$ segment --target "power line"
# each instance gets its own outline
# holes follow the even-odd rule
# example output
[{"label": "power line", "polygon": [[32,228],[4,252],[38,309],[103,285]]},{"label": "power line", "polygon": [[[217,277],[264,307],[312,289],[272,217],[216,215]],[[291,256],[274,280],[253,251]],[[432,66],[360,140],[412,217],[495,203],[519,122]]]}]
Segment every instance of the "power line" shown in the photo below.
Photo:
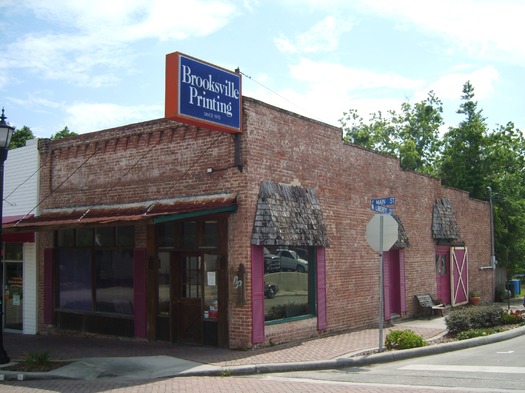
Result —
[{"label": "power line", "polygon": [[167,197],[175,187],[188,173],[202,158],[209,150],[223,135],[223,133],[219,133],[219,134],[208,146],[193,162],[182,174],[179,178],[175,179],[174,184],[162,197],[158,199],[149,206],[146,210],[143,215],[146,215],[154,209],[155,205],[163,199],[167,198]]},{"label": "power line", "polygon": [[[77,172],[96,154],[99,149],[95,148],[92,154],[88,157],[68,176],[61,182],[58,186],[51,190],[51,192],[36,205],[33,208],[14,224],[14,226],[18,225],[19,223],[25,219],[36,209],[53,194],[58,189],[64,184]],[[40,170],[45,163],[38,169]],[[46,160],[46,164],[47,162],[49,160]]]}]

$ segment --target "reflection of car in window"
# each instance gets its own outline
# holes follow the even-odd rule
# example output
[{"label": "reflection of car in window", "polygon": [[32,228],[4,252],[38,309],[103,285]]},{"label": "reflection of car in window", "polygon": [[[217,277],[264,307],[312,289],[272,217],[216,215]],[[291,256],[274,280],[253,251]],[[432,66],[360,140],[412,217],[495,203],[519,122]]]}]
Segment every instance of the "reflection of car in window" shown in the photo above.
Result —
[{"label": "reflection of car in window", "polygon": [[277,272],[281,270],[279,258],[278,256],[270,253],[268,249],[264,246],[264,272],[267,273]]},{"label": "reflection of car in window", "polygon": [[270,299],[275,297],[275,296],[278,291],[278,287],[276,284],[270,283],[266,283],[265,281],[264,286],[264,295],[265,297]]},{"label": "reflection of car in window", "polygon": [[280,267],[282,271],[287,271],[308,272],[308,261],[300,258],[296,251],[285,249],[278,249],[277,252],[277,256],[279,257]]}]

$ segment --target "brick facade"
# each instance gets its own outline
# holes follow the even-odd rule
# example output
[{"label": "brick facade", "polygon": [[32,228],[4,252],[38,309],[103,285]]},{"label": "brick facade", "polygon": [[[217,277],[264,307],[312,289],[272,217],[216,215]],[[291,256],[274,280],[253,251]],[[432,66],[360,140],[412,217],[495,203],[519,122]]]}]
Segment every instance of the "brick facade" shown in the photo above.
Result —
[{"label": "brick facade", "polygon": [[[393,207],[407,234],[410,246],[404,250],[406,279],[405,286],[406,316],[413,315],[417,310],[413,295],[421,293],[436,294],[434,251],[436,243],[431,234],[433,204],[437,198],[449,198],[454,205],[461,239],[469,251],[469,283],[480,290],[485,301],[490,299],[492,270],[479,270],[490,262],[489,204],[469,198],[465,192],[440,186],[440,180],[401,170],[398,159],[365,150],[342,141],[342,130],[245,97],[243,101],[244,111],[244,129],[240,139],[242,171],[236,167],[234,136],[184,125],[161,119],[59,140],[43,140],[40,144],[42,168],[41,183],[42,209],[75,206],[114,205],[185,196],[225,193],[237,193],[238,211],[228,217],[228,265],[231,272],[243,264],[246,270],[245,289],[245,304],[240,307],[230,298],[228,318],[230,348],[252,348],[251,263],[250,243],[259,187],[262,181],[298,185],[315,190],[319,199],[327,229],[329,245],[326,249],[327,333],[378,324],[379,257],[366,243],[365,235],[366,225],[374,213],[370,211],[370,199],[395,195],[397,202]],[[319,335],[314,320],[310,319],[265,327],[265,344],[276,343]],[[52,237],[42,236],[39,252],[42,267],[44,249],[52,244]],[[145,226],[136,235],[137,247],[146,247],[147,238]]]}]

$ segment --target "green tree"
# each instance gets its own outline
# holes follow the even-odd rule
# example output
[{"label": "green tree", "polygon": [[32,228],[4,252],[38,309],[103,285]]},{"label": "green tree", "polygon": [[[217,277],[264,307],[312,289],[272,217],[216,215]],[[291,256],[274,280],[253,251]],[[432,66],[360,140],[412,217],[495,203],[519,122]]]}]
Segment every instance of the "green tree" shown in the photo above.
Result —
[{"label": "green tree", "polygon": [[65,126],[62,130],[51,136],[51,139],[56,140],[54,139],[59,139],[74,136],[79,134],[69,130],[67,126]]},{"label": "green tree", "polygon": [[516,129],[513,123],[509,122],[506,126],[501,126],[486,137],[485,163],[484,170],[487,184],[491,186],[494,193],[494,225],[496,253],[499,265],[506,268],[509,278],[516,272],[525,270],[525,139],[521,130]]},{"label": "green tree", "polygon": [[345,140],[372,150],[395,156],[400,158],[400,164],[403,169],[411,170],[430,175],[436,174],[436,161],[439,157],[441,143],[439,137],[439,127],[443,125],[442,112],[442,103],[431,90],[425,100],[413,105],[407,102],[402,104],[400,114],[390,109],[384,116],[382,112],[372,113],[367,124],[358,114],[356,110],[345,112],[340,120],[345,134]]},{"label": "green tree", "polygon": [[426,99],[412,106],[408,103],[402,103],[402,115],[396,119],[399,129],[399,154],[402,168],[430,175],[436,175],[436,162],[440,156],[441,142],[439,136],[439,129],[443,124],[442,114],[443,110],[441,100],[435,96],[434,92],[430,91]]},{"label": "green tree", "polygon": [[483,161],[484,147],[484,140],[487,130],[485,119],[482,115],[482,110],[478,110],[477,106],[477,102],[473,100],[474,96],[474,88],[468,80],[463,87],[462,103],[457,113],[465,115],[466,119],[461,122],[457,127],[451,127],[448,132],[444,135],[444,145],[441,164],[439,173],[445,185],[461,189],[469,192],[472,197],[480,199],[486,199],[486,194],[485,187],[486,183],[484,179],[486,175],[483,171],[484,165]]},{"label": "green tree", "polygon": [[29,140],[34,139],[35,137],[30,128],[26,126],[24,126],[20,129],[15,130],[12,136],[11,141],[9,147],[9,149],[14,149],[19,147],[23,147],[26,145],[26,141]]}]

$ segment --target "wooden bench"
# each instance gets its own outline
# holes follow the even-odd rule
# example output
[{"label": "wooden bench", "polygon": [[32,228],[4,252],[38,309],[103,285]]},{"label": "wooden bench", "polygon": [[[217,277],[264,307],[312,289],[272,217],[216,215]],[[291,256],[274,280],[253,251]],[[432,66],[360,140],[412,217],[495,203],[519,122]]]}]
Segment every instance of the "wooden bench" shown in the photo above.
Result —
[{"label": "wooden bench", "polygon": [[437,304],[432,298],[430,294],[424,294],[422,295],[415,295],[418,301],[420,307],[429,313],[429,317],[436,314],[436,313],[442,316],[444,315],[445,304]]}]

